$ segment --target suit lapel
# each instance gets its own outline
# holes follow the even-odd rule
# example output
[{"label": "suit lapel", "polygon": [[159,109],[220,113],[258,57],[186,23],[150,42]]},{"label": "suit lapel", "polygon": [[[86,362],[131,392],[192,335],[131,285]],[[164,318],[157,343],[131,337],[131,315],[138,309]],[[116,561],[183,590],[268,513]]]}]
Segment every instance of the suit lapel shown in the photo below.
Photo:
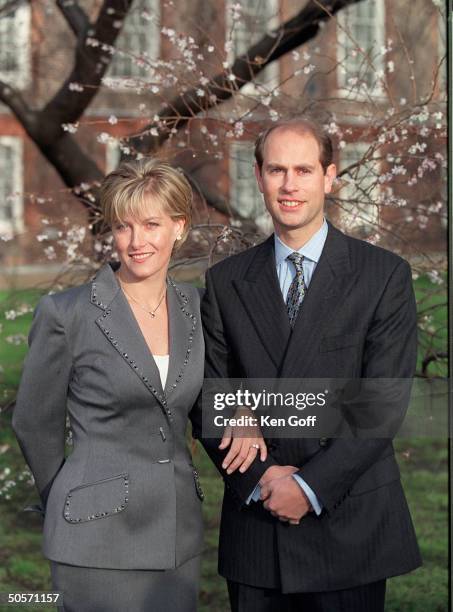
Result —
[{"label": "suit lapel", "polygon": [[199,325],[199,319],[193,311],[193,306],[189,299],[181,289],[170,279],[167,294],[168,305],[170,348],[170,353],[169,368],[165,388],[165,393],[167,397],[174,392],[183,376],[185,368],[188,363],[195,332],[197,325]]},{"label": "suit lapel", "polygon": [[93,285],[96,289],[96,295],[104,306],[102,315],[96,319],[96,323],[102,331],[107,339],[135,374],[139,377],[141,381],[164,407],[166,403],[158,370],[131,309],[125,297],[118,284],[111,266],[107,265],[102,268],[98,274]]},{"label": "suit lapel", "polygon": [[281,365],[280,376],[286,378],[302,378],[308,370],[315,354],[319,347],[319,341],[326,323],[334,317],[336,304],[343,292],[346,281],[346,276],[351,276],[351,266],[347,241],[344,235],[336,229],[329,223],[329,230],[322,253],[299,311],[294,328],[289,340],[284,358]]},{"label": "suit lapel", "polygon": [[234,281],[233,283],[247,313],[271,359],[278,369],[282,361],[291,331],[285,305],[278,282],[276,271],[274,248],[274,237],[272,236],[258,248],[256,255],[249,268],[244,279]]},{"label": "suit lapel", "polygon": [[189,358],[195,328],[199,321],[193,313],[188,299],[170,279],[167,291],[170,337],[170,351],[169,368],[165,390],[162,389],[159,371],[132,311],[116,280],[113,268],[109,264],[100,270],[92,285],[91,301],[102,310],[102,314],[96,319],[96,323],[102,331],[107,339],[147,389],[155,396],[167,415],[171,420],[171,412],[168,408],[168,397],[177,386],[182,377]]}]

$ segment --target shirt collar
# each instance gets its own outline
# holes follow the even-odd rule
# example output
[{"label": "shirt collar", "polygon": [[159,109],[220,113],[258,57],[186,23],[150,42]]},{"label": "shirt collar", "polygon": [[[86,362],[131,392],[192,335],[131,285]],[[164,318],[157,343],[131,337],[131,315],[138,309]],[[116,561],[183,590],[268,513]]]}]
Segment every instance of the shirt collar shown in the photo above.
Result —
[{"label": "shirt collar", "polygon": [[[325,217],[322,226],[310,239],[310,240],[297,251],[306,258],[316,263],[318,262],[323,250],[324,245],[327,237],[328,227]],[[277,266],[281,264],[294,250],[290,248],[285,244],[282,241],[276,234],[274,234],[275,256]]]}]

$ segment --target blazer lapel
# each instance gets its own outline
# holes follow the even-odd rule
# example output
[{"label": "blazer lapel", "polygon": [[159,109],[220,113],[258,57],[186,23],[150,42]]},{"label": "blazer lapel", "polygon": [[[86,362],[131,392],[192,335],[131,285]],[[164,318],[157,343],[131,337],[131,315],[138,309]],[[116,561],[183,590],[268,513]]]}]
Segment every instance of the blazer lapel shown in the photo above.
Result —
[{"label": "blazer lapel", "polygon": [[199,325],[199,319],[193,311],[193,307],[185,293],[170,279],[168,285],[167,298],[169,322],[170,350],[169,368],[165,388],[165,393],[168,398],[173,391],[177,388],[178,383],[182,380],[185,368],[189,360],[196,327]]},{"label": "blazer lapel", "polygon": [[309,368],[314,355],[319,347],[319,341],[326,323],[335,316],[335,306],[344,289],[346,277],[351,275],[351,266],[347,242],[344,236],[329,223],[329,230],[321,257],[316,268],[298,314],[295,325],[287,346],[287,350],[281,366],[280,376],[284,378],[302,378]]},{"label": "blazer lapel", "polygon": [[92,283],[91,301],[102,310],[102,314],[97,318],[96,323],[114,348],[149,391],[155,396],[169,418],[173,419],[168,406],[168,398],[181,380],[190,355],[195,329],[199,322],[193,311],[188,299],[170,279],[168,283],[167,295],[168,305],[170,347],[169,368],[164,392],[161,382],[159,371],[132,311],[114,276],[114,271],[118,264],[103,266]]},{"label": "blazer lapel", "polygon": [[[114,271],[110,265],[105,265],[98,273],[92,286],[92,303],[94,293],[96,297],[95,304],[102,308],[103,312],[96,320],[96,324],[100,327],[106,338],[140,380],[153,394],[162,406],[166,407],[166,401],[160,380],[159,372],[126,298],[120,288],[114,275]],[[101,306],[96,302],[101,301]]]},{"label": "blazer lapel", "polygon": [[276,271],[274,248],[274,235],[264,242],[258,249],[256,255],[249,268],[244,279],[233,281],[236,290],[250,319],[271,359],[278,369],[282,361],[291,331],[286,309],[278,282]]}]

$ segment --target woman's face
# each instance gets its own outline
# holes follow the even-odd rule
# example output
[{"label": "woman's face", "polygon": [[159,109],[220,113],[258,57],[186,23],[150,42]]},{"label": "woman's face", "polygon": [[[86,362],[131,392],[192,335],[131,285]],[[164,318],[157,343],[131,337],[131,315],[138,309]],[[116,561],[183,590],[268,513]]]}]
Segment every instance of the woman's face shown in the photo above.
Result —
[{"label": "woman's face", "polygon": [[181,235],[184,227],[184,219],[173,219],[164,211],[160,205],[155,205],[151,202],[143,218],[129,216],[124,219],[113,224],[112,231],[115,245],[121,265],[121,275],[123,280],[132,282],[145,279],[161,272],[166,274],[175,240]]}]

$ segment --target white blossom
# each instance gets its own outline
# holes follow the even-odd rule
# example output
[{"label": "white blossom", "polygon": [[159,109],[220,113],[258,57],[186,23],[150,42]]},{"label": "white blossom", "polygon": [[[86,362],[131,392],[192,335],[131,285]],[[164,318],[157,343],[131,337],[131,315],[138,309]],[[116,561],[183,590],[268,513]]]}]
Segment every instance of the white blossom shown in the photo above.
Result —
[{"label": "white blossom", "polygon": [[242,121],[241,121],[234,123],[234,132],[236,137],[240,137],[243,135],[244,131],[244,125]]},{"label": "white blossom", "polygon": [[52,260],[56,259],[56,257],[55,248],[51,245],[44,249],[44,253],[47,258],[47,259]]},{"label": "white blossom", "polygon": [[79,123],[77,122],[75,123],[65,123],[61,124],[62,130],[73,134],[77,132],[79,125]]},{"label": "white blossom", "polygon": [[68,87],[70,91],[84,92],[84,87],[80,84],[76,82],[71,82]]},{"label": "white blossom", "polygon": [[112,115],[109,116],[108,121],[110,124],[114,125],[118,123],[118,120],[116,116],[112,114]]},{"label": "white blossom", "polygon": [[111,136],[107,133],[105,132],[101,132],[97,137],[97,141],[102,144],[106,144],[111,140]]}]

